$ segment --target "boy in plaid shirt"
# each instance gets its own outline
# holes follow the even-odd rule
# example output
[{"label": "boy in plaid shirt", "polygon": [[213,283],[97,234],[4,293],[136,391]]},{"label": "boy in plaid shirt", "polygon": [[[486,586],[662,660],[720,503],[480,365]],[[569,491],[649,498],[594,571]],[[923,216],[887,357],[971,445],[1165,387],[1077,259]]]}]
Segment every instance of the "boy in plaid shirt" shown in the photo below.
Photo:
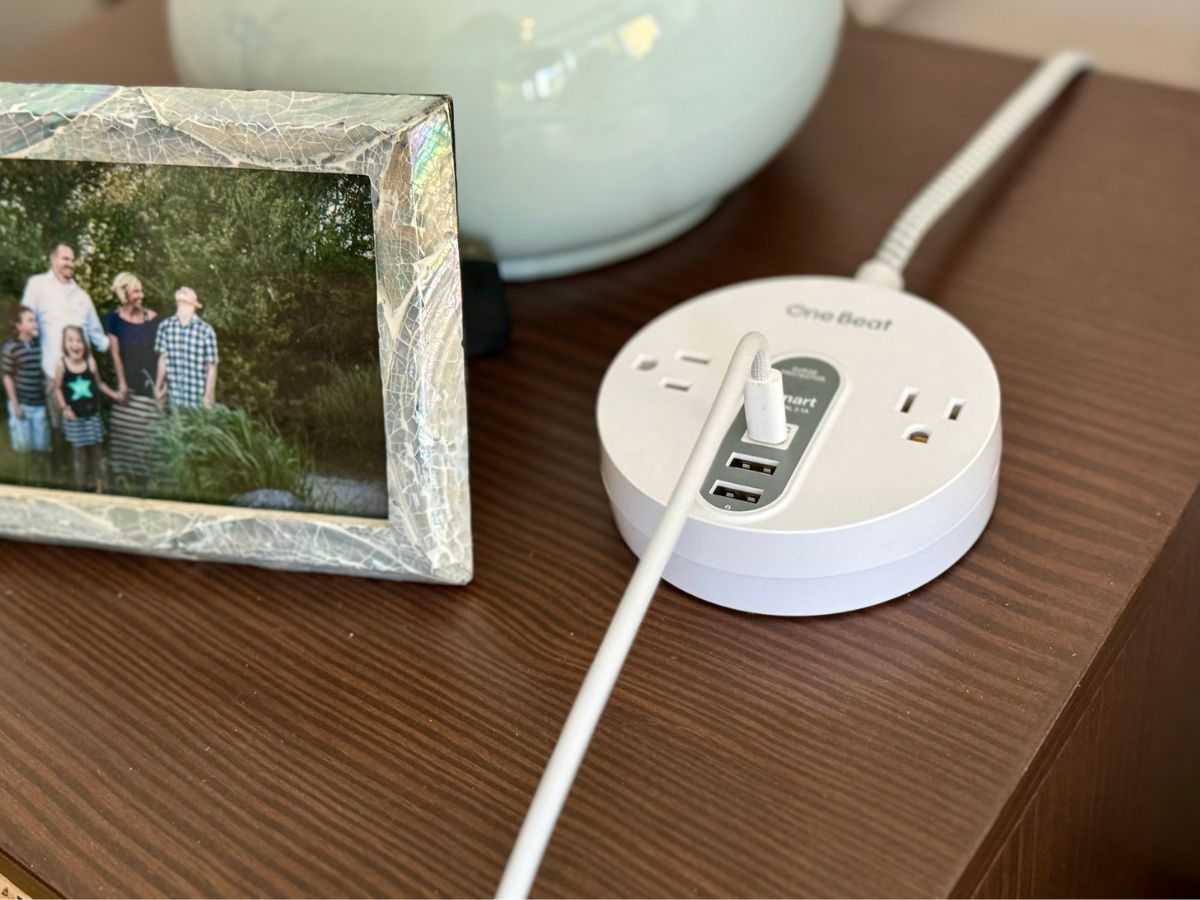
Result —
[{"label": "boy in plaid shirt", "polygon": [[195,313],[202,305],[195,291],[189,287],[182,287],[175,293],[176,313],[161,323],[156,336],[155,350],[160,353],[155,390],[158,397],[168,396],[172,408],[212,407],[214,403],[218,361],[217,341],[214,330]]}]

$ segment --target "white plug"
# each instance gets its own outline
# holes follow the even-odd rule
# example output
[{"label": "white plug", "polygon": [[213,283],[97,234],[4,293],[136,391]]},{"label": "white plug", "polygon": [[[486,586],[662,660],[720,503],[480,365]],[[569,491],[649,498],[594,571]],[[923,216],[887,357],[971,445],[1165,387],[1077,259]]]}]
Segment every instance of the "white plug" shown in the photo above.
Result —
[{"label": "white plug", "polygon": [[782,442],[773,423],[765,441],[748,426],[757,413],[757,399],[736,417],[709,463],[709,471],[663,576],[667,581],[703,599],[741,610],[781,615],[827,614],[864,607],[907,593],[944,571],[966,552],[985,527],[995,503],[1001,447],[1000,394],[996,371],[980,342],[953,317],[919,297],[855,280],[827,277],[786,277],[740,284],[703,295],[667,312],[641,330],[616,357],[602,383],[597,406],[604,482],[621,535],[640,556],[707,416],[722,373],[703,361],[727,359],[740,332],[752,328],[770,337],[774,377],[746,391],[752,398],[778,391],[785,401],[786,433]]},{"label": "white plug", "polygon": [[744,405],[748,436],[756,442],[775,445],[784,443],[788,433],[782,377],[778,370],[770,366],[766,351],[756,355],[750,376],[747,380],[743,391]]}]

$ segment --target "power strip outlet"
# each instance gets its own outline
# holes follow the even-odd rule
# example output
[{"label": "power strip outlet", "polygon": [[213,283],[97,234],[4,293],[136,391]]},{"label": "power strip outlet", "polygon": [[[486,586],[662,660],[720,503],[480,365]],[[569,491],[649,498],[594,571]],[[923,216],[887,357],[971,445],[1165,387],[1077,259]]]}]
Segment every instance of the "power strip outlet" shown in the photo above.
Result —
[{"label": "power strip outlet", "polygon": [[1001,450],[1000,391],[995,368],[980,342],[956,319],[915,295],[850,279],[826,277],[783,277],[738,284],[697,297],[656,318],[633,337],[612,362],[599,393],[597,413],[602,450],[602,476],[622,538],[640,556],[654,530],[713,401],[736,343],[750,329],[765,333],[784,383],[789,439],[782,445],[756,444],[747,438],[744,412],[739,412],[727,432],[663,577],[701,599],[743,611],[779,615],[821,615],[862,608],[908,593],[951,567],[981,535],[995,506]]}]

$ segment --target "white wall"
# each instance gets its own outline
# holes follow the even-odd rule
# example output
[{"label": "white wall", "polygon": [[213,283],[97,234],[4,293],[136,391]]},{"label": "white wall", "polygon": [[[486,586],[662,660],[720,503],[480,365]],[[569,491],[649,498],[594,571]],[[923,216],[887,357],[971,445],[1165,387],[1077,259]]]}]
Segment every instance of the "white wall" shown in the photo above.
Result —
[{"label": "white wall", "polygon": [[1089,52],[1104,71],[1200,90],[1200,0],[848,0],[849,7],[865,23],[907,33],[1035,57],[1069,46]]}]

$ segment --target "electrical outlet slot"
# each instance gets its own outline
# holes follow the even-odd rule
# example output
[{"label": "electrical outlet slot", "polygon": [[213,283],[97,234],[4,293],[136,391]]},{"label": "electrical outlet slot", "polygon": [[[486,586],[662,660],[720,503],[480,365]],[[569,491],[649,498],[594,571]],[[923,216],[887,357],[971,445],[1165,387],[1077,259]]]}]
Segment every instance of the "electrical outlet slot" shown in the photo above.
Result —
[{"label": "electrical outlet slot", "polygon": [[742,443],[768,447],[778,451],[785,451],[789,449],[793,439],[796,435],[798,431],[798,426],[790,422],[787,426],[786,438],[781,444],[769,444],[762,442],[753,440],[750,436],[748,431],[743,433],[740,439]]},{"label": "electrical outlet slot", "polygon": [[959,417],[965,404],[964,400],[956,398],[951,401],[946,414],[946,418],[952,421],[956,421]]},{"label": "electrical outlet slot", "polygon": [[927,444],[930,439],[930,430],[922,426],[915,426],[907,431],[905,435],[907,440],[922,444]]},{"label": "electrical outlet slot", "polygon": [[634,369],[641,371],[650,371],[657,367],[657,359],[651,356],[644,354],[639,354],[634,363]]},{"label": "electrical outlet slot", "polygon": [[711,357],[705,354],[695,351],[685,350],[681,350],[676,353],[677,358],[681,361],[702,365],[708,365],[711,361]]},{"label": "electrical outlet slot", "polygon": [[732,453],[726,464],[729,468],[740,470],[756,472],[768,476],[773,475],[779,466],[779,461],[738,453]]},{"label": "electrical outlet slot", "polygon": [[717,480],[709,491],[714,496],[726,499],[737,500],[748,503],[757,504],[763,496],[763,491],[750,487]]},{"label": "electrical outlet slot", "polygon": [[903,393],[900,401],[898,405],[898,411],[906,414],[910,412],[912,406],[918,395],[917,389],[913,388],[906,388]]},{"label": "electrical outlet slot", "polygon": [[660,383],[662,387],[682,392],[687,392],[693,384],[689,381],[671,378],[663,378]]}]

